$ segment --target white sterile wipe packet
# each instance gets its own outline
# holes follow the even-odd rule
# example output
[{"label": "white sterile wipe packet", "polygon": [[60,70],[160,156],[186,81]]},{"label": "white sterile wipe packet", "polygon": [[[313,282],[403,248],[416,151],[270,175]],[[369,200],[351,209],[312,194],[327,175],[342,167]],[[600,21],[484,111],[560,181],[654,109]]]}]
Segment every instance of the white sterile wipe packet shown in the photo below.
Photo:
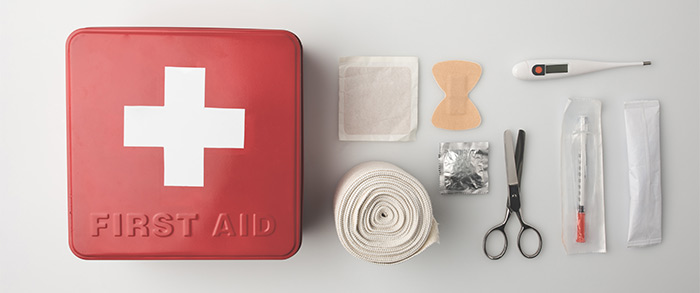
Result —
[{"label": "white sterile wipe packet", "polygon": [[339,59],[339,139],[345,141],[414,141],[417,124],[418,62],[418,57],[344,57]]},{"label": "white sterile wipe packet", "polygon": [[662,205],[661,182],[659,110],[659,100],[646,100],[626,102],[624,108],[626,127],[627,147],[629,174],[629,189],[630,193],[628,247],[640,247],[654,245],[660,243],[662,239]]}]

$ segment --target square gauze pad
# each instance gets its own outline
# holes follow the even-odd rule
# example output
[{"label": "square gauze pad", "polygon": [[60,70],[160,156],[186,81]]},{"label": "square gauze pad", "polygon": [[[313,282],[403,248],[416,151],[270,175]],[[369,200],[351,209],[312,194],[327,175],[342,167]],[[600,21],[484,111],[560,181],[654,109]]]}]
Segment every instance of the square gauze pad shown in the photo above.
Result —
[{"label": "square gauze pad", "polygon": [[346,141],[414,141],[417,125],[418,57],[342,57],[339,62],[339,139]]}]

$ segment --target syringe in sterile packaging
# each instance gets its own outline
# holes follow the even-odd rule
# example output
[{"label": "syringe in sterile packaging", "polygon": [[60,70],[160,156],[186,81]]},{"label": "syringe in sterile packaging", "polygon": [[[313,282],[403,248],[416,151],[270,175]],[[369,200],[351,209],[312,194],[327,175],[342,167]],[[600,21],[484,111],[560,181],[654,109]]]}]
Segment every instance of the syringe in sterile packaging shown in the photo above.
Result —
[{"label": "syringe in sterile packaging", "polygon": [[576,242],[581,243],[585,243],[585,203],[587,179],[587,158],[586,151],[587,145],[588,117],[586,116],[579,116],[579,128],[577,132],[579,132],[579,142],[580,144],[578,156],[579,160],[578,165],[578,195],[577,218],[577,233]]}]

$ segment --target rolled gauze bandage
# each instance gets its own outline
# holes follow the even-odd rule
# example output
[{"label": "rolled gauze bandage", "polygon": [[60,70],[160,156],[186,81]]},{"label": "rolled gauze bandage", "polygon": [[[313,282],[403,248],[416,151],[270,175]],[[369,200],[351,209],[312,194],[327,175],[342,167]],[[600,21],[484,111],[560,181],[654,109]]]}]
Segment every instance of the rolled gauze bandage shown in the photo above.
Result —
[{"label": "rolled gauze bandage", "polygon": [[340,241],[347,251],[358,258],[375,263],[390,264],[401,262],[414,256],[438,240],[437,223],[433,216],[431,204],[428,193],[418,180],[398,167],[388,162],[364,162],[350,169],[340,181],[335,196],[334,206],[336,227]]}]

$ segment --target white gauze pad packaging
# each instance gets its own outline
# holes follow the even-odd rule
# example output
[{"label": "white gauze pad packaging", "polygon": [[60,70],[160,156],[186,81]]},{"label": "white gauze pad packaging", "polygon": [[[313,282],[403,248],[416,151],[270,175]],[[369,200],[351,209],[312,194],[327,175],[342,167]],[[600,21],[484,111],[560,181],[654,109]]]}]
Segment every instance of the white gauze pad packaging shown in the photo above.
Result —
[{"label": "white gauze pad packaging", "polygon": [[629,189],[630,193],[628,247],[640,247],[658,244],[662,241],[662,205],[661,182],[659,110],[659,100],[638,101],[626,102],[624,109],[626,128],[628,162],[629,172]]},{"label": "white gauze pad packaging", "polygon": [[342,57],[339,62],[339,139],[345,141],[414,141],[417,125],[418,62],[418,57]]}]

